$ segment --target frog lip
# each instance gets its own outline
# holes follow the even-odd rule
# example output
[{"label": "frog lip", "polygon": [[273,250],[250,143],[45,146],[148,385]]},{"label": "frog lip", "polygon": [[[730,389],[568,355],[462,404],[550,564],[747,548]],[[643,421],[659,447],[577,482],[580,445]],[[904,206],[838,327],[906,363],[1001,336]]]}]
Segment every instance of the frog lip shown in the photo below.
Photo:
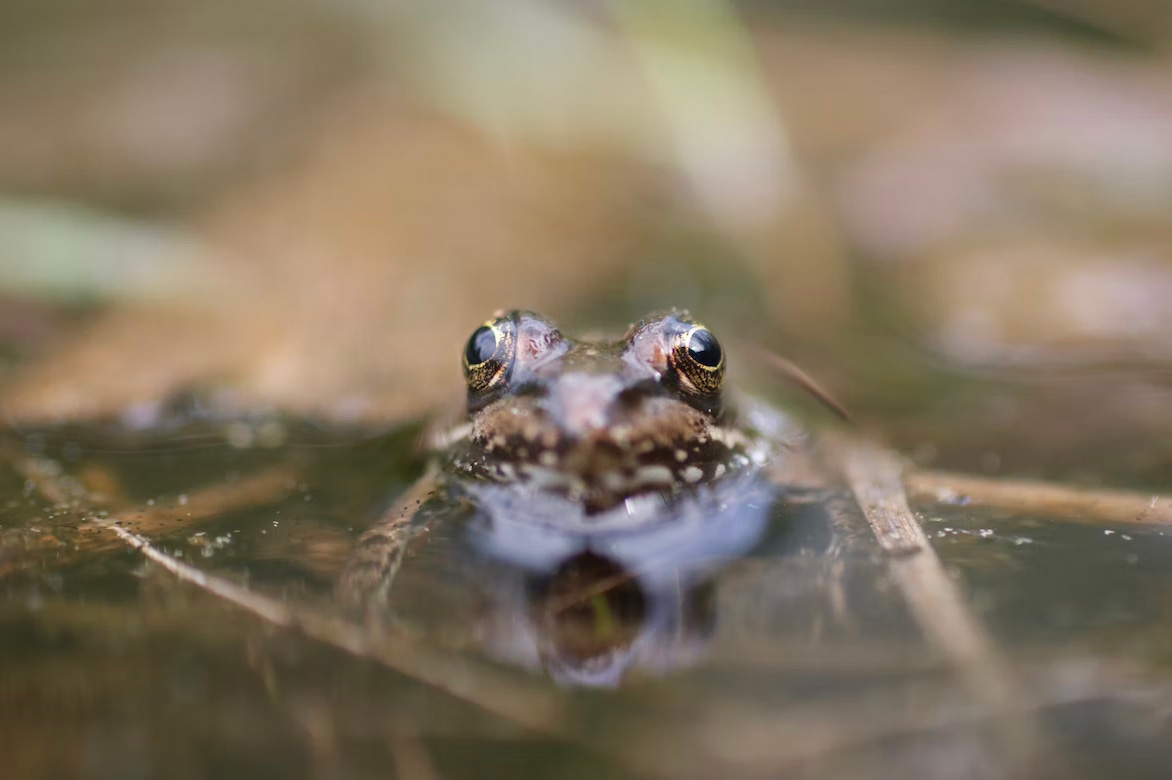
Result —
[{"label": "frog lip", "polygon": [[668,491],[717,479],[740,468],[734,455],[745,447],[736,430],[717,425],[708,416],[681,401],[668,397],[648,398],[627,418],[584,433],[569,433],[539,407],[537,398],[518,399],[485,409],[474,422],[466,447],[453,450],[453,462],[463,475],[504,483],[525,483],[535,490],[572,497],[591,513],[602,511],[638,494]]},{"label": "frog lip", "polygon": [[549,419],[526,418],[525,427],[506,434],[498,427],[488,440],[474,436],[469,443],[472,449],[459,459],[466,473],[499,482],[525,482],[541,490],[578,497],[593,512],[613,505],[626,497],[650,491],[672,490],[716,478],[734,469],[732,457],[738,445],[729,439],[728,430],[706,423],[700,413],[680,401],[664,402],[660,414],[644,413],[628,424],[618,424],[581,436],[569,436]]}]

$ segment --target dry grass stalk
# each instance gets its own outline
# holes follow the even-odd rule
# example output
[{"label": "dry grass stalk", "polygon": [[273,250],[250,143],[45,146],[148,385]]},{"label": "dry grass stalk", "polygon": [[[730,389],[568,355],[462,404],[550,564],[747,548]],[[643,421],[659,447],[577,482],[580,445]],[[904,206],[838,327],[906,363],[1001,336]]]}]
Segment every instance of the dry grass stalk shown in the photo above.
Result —
[{"label": "dry grass stalk", "polygon": [[19,545],[20,552],[0,563],[0,577],[27,568],[51,553],[55,566],[88,555],[118,548],[106,529],[113,523],[119,523],[140,533],[174,533],[196,527],[203,521],[217,518],[228,512],[277,502],[293,491],[297,483],[296,473],[288,467],[276,466],[231,482],[220,482],[188,493],[183,504],[139,508],[113,512],[105,519],[96,516],[103,508],[104,502],[77,481],[62,475],[53,462],[27,456],[9,453],[8,458],[18,473],[31,483],[42,496],[60,510],[67,510],[75,520],[68,528],[70,533],[67,541],[50,532],[33,539],[23,539]]},{"label": "dry grass stalk", "polygon": [[948,574],[908,505],[902,482],[901,464],[896,456],[871,444],[857,443],[842,446],[846,478],[881,547],[891,555],[890,569],[905,600],[925,635],[948,658],[966,681],[973,696],[994,711],[1004,714],[998,729],[1015,765],[1022,766],[1039,752],[1037,726],[1027,714],[1028,708],[1008,667]]},{"label": "dry grass stalk", "polygon": [[927,471],[910,471],[903,478],[910,499],[919,502],[949,505],[961,504],[1010,512],[1014,514],[1046,517],[1072,522],[1100,524],[1123,523],[1158,524],[1172,524],[1172,498],[1129,491],[1078,488],[1027,480],[1019,480]]}]

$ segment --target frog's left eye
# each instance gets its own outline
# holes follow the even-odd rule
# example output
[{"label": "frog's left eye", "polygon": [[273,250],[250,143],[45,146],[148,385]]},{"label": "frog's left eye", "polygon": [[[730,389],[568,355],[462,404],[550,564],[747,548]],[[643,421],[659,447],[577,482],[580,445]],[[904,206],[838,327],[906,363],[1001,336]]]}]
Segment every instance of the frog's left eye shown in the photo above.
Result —
[{"label": "frog's left eye", "polygon": [[489,325],[482,325],[474,331],[465,348],[465,364],[470,367],[482,364],[491,359],[495,352],[497,344],[497,336],[494,330]]},{"label": "frog's left eye", "polygon": [[701,326],[693,326],[681,335],[673,351],[674,365],[678,373],[681,386],[694,395],[705,396],[713,396],[719,392],[723,378],[724,368],[724,355],[722,347],[712,332]]},{"label": "frog's left eye", "polygon": [[479,394],[502,385],[507,378],[509,366],[512,362],[515,342],[514,323],[509,318],[499,318],[478,327],[471,335],[464,349],[463,366],[468,387],[471,392]]}]

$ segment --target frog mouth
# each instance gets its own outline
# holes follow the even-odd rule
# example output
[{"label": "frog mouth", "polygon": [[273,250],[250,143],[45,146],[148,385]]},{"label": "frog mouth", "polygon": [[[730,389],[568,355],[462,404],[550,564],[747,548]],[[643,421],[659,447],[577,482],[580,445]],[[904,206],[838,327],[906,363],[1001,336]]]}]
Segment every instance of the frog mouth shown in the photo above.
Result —
[{"label": "frog mouth", "polygon": [[469,431],[470,442],[482,448],[486,458],[583,474],[600,474],[645,463],[682,464],[720,459],[727,455],[735,432],[714,423],[710,417],[685,403],[669,398],[648,398],[637,406],[614,406],[605,413],[584,413],[576,418],[551,409],[540,399],[511,399],[481,412]]},{"label": "frog mouth", "polygon": [[601,511],[641,492],[669,492],[712,481],[749,464],[750,443],[739,430],[715,424],[710,417],[682,402],[660,396],[611,416],[604,425],[582,432],[566,428],[535,399],[511,399],[479,413],[462,445],[449,452],[456,473],[503,483],[522,483],[581,502],[591,512]]}]

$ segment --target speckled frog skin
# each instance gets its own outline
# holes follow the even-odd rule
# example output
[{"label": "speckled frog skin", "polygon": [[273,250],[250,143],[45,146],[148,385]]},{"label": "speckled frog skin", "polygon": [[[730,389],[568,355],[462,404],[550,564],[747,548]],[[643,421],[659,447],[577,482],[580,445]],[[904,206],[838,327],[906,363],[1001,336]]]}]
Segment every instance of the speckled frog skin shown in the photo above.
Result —
[{"label": "speckled frog skin", "polygon": [[651,315],[635,323],[617,340],[579,340],[564,336],[550,320],[526,311],[500,312],[473,333],[464,350],[463,364],[468,387],[467,420],[442,436],[447,471],[453,475],[502,483],[523,483],[581,503],[588,513],[602,512],[644,491],[667,492],[708,481],[749,466],[761,453],[760,443],[738,425],[724,394],[725,352],[713,334],[683,311],[674,310]]}]

